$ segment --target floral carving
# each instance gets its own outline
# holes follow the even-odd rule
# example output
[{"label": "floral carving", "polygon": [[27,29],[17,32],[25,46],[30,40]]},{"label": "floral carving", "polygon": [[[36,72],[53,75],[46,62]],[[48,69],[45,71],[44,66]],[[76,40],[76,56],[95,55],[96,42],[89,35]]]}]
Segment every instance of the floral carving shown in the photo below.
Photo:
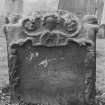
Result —
[{"label": "floral carving", "polygon": [[34,31],[38,28],[37,27],[34,21],[33,23],[31,20],[27,19],[26,18],[23,22],[23,26],[25,29],[25,30],[29,32]]}]

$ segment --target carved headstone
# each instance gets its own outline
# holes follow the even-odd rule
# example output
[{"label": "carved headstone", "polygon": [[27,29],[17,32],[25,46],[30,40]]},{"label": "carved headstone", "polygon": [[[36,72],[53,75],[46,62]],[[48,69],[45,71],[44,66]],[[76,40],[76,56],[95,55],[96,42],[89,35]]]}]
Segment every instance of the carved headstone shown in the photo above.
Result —
[{"label": "carved headstone", "polygon": [[97,29],[97,21],[95,17],[91,16],[86,16],[80,21],[78,17],[73,14],[66,11],[61,11],[41,12],[37,11],[33,15],[21,20],[18,24],[8,24],[5,28],[5,33],[7,38],[8,50],[9,75],[10,79],[11,97],[11,103],[15,103],[21,100],[25,103],[30,103],[48,105],[46,104],[53,105],[88,105],[92,104],[95,105],[95,78],[96,74],[95,67],[96,69],[95,60],[95,37]]}]

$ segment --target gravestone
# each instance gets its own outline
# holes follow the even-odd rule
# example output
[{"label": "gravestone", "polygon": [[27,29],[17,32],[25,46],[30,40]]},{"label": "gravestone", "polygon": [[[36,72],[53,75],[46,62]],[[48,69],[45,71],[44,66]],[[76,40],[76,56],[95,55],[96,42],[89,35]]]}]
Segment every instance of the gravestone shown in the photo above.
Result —
[{"label": "gravestone", "polygon": [[9,78],[11,94],[11,103],[15,103],[19,102],[30,103],[37,105],[37,104],[42,105],[80,105],[95,105],[95,96],[96,91],[95,87],[96,75],[96,54],[95,56],[96,50],[95,48],[96,44],[96,34],[98,27],[96,18],[92,16],[84,16],[81,20],[74,14],[70,12],[66,11],[46,11],[42,12],[38,11],[31,15],[22,19],[16,24],[9,24],[4,27],[4,29],[6,36],[8,48],[8,52],[9,74]]},{"label": "gravestone", "polygon": [[22,14],[23,12],[23,4],[24,4],[23,0],[2,0],[4,1],[4,5],[3,9],[5,10],[5,16],[9,16],[8,17],[13,15],[16,14]]},{"label": "gravestone", "polygon": [[58,8],[62,10],[67,10],[71,12],[76,13],[78,15],[82,16],[86,14],[94,14],[95,16],[96,8],[96,0],[59,0],[59,3]]}]

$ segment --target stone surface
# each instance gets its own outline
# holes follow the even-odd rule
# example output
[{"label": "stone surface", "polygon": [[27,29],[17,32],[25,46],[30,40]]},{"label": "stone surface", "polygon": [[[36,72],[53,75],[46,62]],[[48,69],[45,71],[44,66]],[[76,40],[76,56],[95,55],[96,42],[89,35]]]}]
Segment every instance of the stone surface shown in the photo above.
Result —
[{"label": "stone surface", "polygon": [[7,59],[7,51],[6,40],[3,30],[4,21],[4,17],[2,16],[0,16],[0,88],[4,87],[7,83],[8,85],[9,80],[8,79],[9,75],[8,77],[8,67],[7,64],[8,66]]},{"label": "stone surface", "polygon": [[21,20],[18,24],[8,24],[4,29],[7,38],[8,52],[9,72],[11,92],[11,103],[15,103],[21,99],[26,103],[44,104],[59,105],[88,105],[95,104],[95,95],[96,68],[95,45],[96,34],[98,27],[95,17],[91,16],[87,16],[82,19],[80,19],[73,14],[66,11],[38,12],[33,13],[33,15]]}]

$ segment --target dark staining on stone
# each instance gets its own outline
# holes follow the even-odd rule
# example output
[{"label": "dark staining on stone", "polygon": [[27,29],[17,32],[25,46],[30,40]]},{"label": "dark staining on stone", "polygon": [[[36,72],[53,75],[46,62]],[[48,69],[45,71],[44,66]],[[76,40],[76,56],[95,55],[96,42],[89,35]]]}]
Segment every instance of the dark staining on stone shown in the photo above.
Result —
[{"label": "dark staining on stone", "polygon": [[40,28],[41,20],[42,22],[41,17],[36,17],[35,19],[35,23],[38,28]]},{"label": "dark staining on stone", "polygon": [[85,72],[85,83],[84,81],[85,85],[85,92],[84,90],[85,98],[85,104],[88,105],[92,105],[90,104],[95,105],[95,100],[96,92],[95,88],[96,88],[95,84],[96,80],[96,67],[95,64],[96,66],[95,52],[93,48],[92,50],[89,46],[87,49],[87,52],[84,63],[86,69],[85,70],[86,74]]},{"label": "dark staining on stone", "polygon": [[70,13],[71,14],[65,15],[64,20],[65,18],[64,25],[64,29],[68,34],[69,37],[74,37],[79,34],[79,33],[81,29],[81,25],[82,27],[80,20],[79,21],[78,16],[77,18],[74,14]]},{"label": "dark staining on stone", "polygon": [[42,35],[40,39],[42,44],[43,45],[56,46],[58,41],[58,35],[53,33],[54,34],[49,33],[45,33],[47,34]]}]

